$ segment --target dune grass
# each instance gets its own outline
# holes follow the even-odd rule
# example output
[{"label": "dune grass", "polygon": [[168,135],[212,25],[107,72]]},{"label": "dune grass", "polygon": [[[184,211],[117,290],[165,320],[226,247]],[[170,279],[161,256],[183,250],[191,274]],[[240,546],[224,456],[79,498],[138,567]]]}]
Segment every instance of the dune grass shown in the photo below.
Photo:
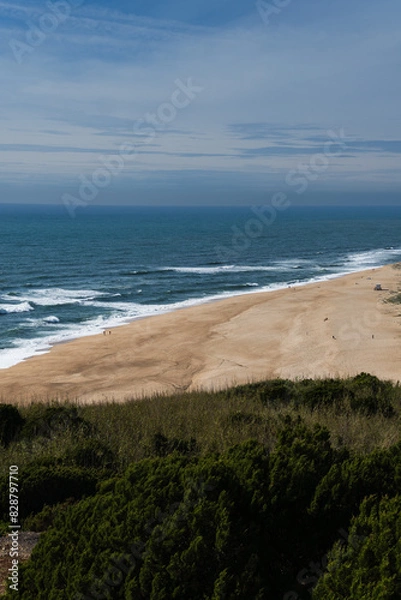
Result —
[{"label": "dune grass", "polygon": [[[355,378],[347,380],[310,380],[295,382],[275,381],[241,386],[218,392],[195,392],[128,401],[124,403],[109,402],[91,405],[50,402],[21,407],[20,414],[30,427],[25,426],[17,438],[6,448],[0,449],[0,474],[6,474],[11,463],[23,467],[34,461],[49,457],[60,458],[90,437],[104,444],[114,453],[116,470],[121,470],[131,463],[153,455],[155,436],[161,435],[169,440],[196,441],[197,452],[202,456],[212,452],[222,452],[234,445],[253,438],[271,450],[275,447],[278,432],[287,417],[300,418],[309,426],[319,424],[328,428],[334,448],[343,445],[356,454],[367,454],[375,448],[387,448],[401,440],[401,391],[400,386],[374,379],[362,383]],[[68,416],[42,427],[46,411],[53,409],[70,412]],[[35,435],[32,435],[32,423],[36,423]],[[359,393],[359,404],[354,403]],[[372,397],[376,404],[372,406]]]}]

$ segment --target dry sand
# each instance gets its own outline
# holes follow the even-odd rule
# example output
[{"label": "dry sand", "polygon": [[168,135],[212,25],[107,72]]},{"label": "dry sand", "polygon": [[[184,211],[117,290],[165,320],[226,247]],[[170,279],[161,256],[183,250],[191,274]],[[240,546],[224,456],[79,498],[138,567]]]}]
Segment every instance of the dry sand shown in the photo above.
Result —
[{"label": "dry sand", "polygon": [[[111,335],[95,335],[56,346],[47,354],[35,357],[6,370],[0,370],[0,397],[3,402],[21,402],[44,399],[78,399],[85,402],[112,400],[120,401],[149,394],[199,389],[216,389],[237,383],[244,383],[272,377],[298,378],[354,375],[363,371],[396,381],[401,380],[401,305],[385,302],[401,290],[401,271],[400,264],[352,274],[325,282],[271,292],[248,294],[144,319],[113,329]],[[379,281],[385,291],[373,291]]]}]

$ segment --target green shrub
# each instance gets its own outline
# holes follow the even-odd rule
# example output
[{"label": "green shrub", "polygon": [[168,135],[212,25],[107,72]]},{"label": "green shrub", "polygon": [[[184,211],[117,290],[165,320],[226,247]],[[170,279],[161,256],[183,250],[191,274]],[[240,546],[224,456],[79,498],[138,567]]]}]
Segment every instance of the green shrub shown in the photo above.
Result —
[{"label": "green shrub", "polygon": [[374,498],[369,498],[362,503],[358,517],[354,520],[346,547],[337,543],[329,555],[327,571],[318,583],[313,594],[313,600],[337,600],[342,597],[351,600],[395,600],[401,598],[401,495],[391,499],[385,498],[379,502]]},{"label": "green shrub", "polygon": [[323,528],[325,523],[329,522],[334,524],[338,527],[342,526],[358,513],[360,504],[365,497],[372,495],[382,496],[387,494],[391,496],[401,489],[401,443],[386,450],[376,450],[367,456],[350,458],[339,464],[334,464],[316,488],[315,494],[311,506],[311,512],[321,523]]},{"label": "green shrub", "polygon": [[[282,545],[277,545],[277,536],[287,539],[289,528],[283,519],[278,525],[275,518],[265,519],[269,513],[269,455],[261,444],[251,441],[233,448],[225,454],[191,458],[175,453],[161,459],[147,459],[129,468],[124,475],[103,485],[96,495],[59,512],[53,527],[42,536],[29,563],[20,568],[20,599],[82,598],[80,591],[88,598],[102,597],[115,598],[187,598],[192,600],[278,597],[288,574],[287,569],[280,568]],[[301,491],[294,488],[295,496]],[[302,488],[302,476],[298,477]]]},{"label": "green shrub", "polygon": [[65,502],[51,506],[45,505],[41,511],[28,517],[24,521],[24,529],[28,531],[43,532],[47,530],[54,525],[55,520],[61,511],[65,511],[75,500],[70,499]]},{"label": "green shrub", "polygon": [[7,404],[0,404],[0,445],[6,448],[16,438],[24,423],[24,420],[15,406]]},{"label": "green shrub", "polygon": [[196,439],[192,438],[188,441],[175,438],[169,439],[161,433],[159,432],[153,435],[149,452],[151,456],[164,457],[174,452],[186,455],[191,455],[198,452],[198,447]]},{"label": "green shrub", "polygon": [[[309,431],[302,422],[287,419],[279,437],[276,450],[270,454],[263,445],[253,441],[238,445],[220,455],[212,454],[201,457],[173,453],[164,458],[147,459],[129,467],[123,476],[105,482],[94,496],[59,512],[53,527],[42,536],[30,563],[21,569],[21,599],[35,598],[82,597],[73,595],[82,591],[89,599],[102,595],[109,598],[188,598],[202,600],[282,597],[304,555],[310,555],[315,549],[314,536],[309,532],[312,524],[307,511],[316,487],[340,455],[331,448],[327,430],[317,427]],[[110,574],[117,563],[124,566],[114,587],[110,582]],[[159,435],[158,440],[163,444],[167,439]]]},{"label": "green shrub", "polygon": [[30,407],[20,436],[27,439],[32,439],[36,437],[41,437],[50,438],[58,434],[66,432],[74,432],[81,431],[87,435],[92,433],[93,427],[87,422],[79,416],[77,408],[75,407],[54,405],[55,406],[49,406],[38,404]]},{"label": "green shrub", "polygon": [[290,402],[294,395],[294,383],[289,380],[275,379],[262,382],[234,387],[231,391],[231,395],[236,396],[251,397],[265,405],[272,403],[286,403]]},{"label": "green shrub", "polygon": [[392,383],[381,381],[376,377],[366,373],[361,373],[352,379],[350,383],[349,388],[352,393],[350,405],[352,410],[368,415],[379,413],[386,417],[392,417],[394,414],[394,409],[392,405]]},{"label": "green shrub", "polygon": [[75,445],[67,450],[65,454],[61,459],[62,464],[67,464],[74,465],[78,467],[93,468],[97,469],[106,468],[108,469],[115,468],[116,462],[115,456],[110,447],[95,438],[90,438],[84,441],[80,441]]},{"label": "green shrub", "polygon": [[344,381],[335,379],[326,379],[324,380],[307,380],[303,381],[300,387],[301,391],[301,397],[304,404],[312,410],[322,407],[333,407],[338,410],[344,406],[344,401],[347,396],[347,390]]},{"label": "green shrub", "polygon": [[337,412],[349,409],[354,412],[370,415],[379,413],[386,417],[394,417],[394,408],[392,404],[394,393],[393,385],[389,382],[383,382],[374,376],[366,373],[362,373],[351,379],[306,379],[295,383],[288,380],[277,379],[245,386],[238,386],[232,390],[231,395],[246,398],[251,396],[255,400],[267,405],[279,403],[284,406],[293,405],[294,407],[305,406],[312,410],[323,408],[332,408]]},{"label": "green shrub", "polygon": [[241,411],[236,411],[231,413],[228,417],[229,422],[234,425],[239,424],[249,425],[254,424],[258,424],[262,423],[263,419],[258,415]]},{"label": "green shrub", "polygon": [[[91,469],[58,465],[52,466],[33,465],[20,471],[19,476],[19,517],[22,522],[28,515],[35,514],[41,511],[45,505],[52,506],[69,499],[77,500],[95,493],[97,483],[99,479],[99,472]],[[4,477],[0,485],[0,515],[5,521],[8,517],[8,477]]]}]

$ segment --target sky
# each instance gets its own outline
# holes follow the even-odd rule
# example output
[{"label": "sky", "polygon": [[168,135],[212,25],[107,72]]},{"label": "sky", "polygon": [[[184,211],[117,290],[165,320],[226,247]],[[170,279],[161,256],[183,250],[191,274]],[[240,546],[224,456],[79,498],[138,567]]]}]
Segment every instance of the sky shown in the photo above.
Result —
[{"label": "sky", "polygon": [[278,191],[295,197],[299,203],[399,203],[401,187],[401,72],[401,3],[397,0],[257,0],[162,0],[114,1],[62,0],[0,1],[0,62],[1,84],[0,107],[0,203],[62,203],[73,208],[94,204],[241,204],[265,203]]}]

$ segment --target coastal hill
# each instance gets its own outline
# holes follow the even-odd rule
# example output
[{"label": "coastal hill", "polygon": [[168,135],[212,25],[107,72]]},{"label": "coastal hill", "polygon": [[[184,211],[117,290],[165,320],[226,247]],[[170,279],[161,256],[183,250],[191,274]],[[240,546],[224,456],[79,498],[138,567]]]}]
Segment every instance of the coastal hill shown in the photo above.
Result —
[{"label": "coastal hill", "polygon": [[[345,379],[269,380],[216,392],[194,392],[119,403],[84,404],[36,403],[26,406],[0,405],[0,454],[0,518],[3,533],[8,529],[8,470],[11,463],[19,466],[20,519],[24,531],[40,533],[40,539],[28,561],[19,566],[19,597],[23,600],[110,598],[176,598],[220,600],[258,598],[335,600],[339,598],[389,600],[400,597],[401,457],[401,391],[398,385],[366,373]],[[11,589],[4,598],[16,597]]]}]

